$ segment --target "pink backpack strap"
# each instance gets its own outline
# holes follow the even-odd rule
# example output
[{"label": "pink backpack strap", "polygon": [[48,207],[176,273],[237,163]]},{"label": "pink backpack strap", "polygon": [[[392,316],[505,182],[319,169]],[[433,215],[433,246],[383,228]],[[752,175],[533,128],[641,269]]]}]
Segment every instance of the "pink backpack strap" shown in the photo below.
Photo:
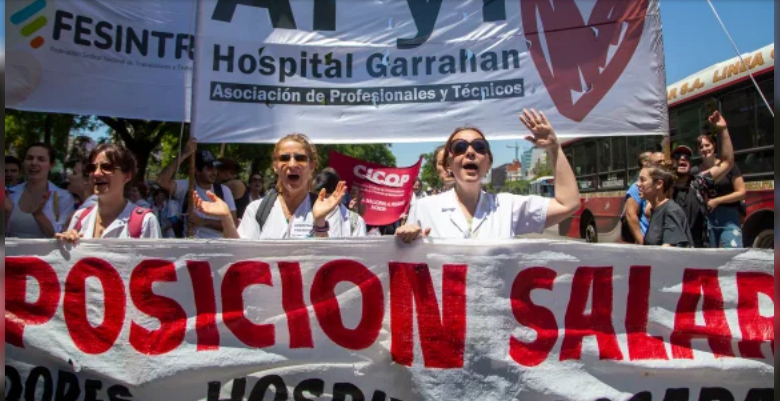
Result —
[{"label": "pink backpack strap", "polygon": [[152,213],[151,209],[147,209],[142,207],[136,207],[129,218],[128,225],[128,231],[131,238],[141,238],[143,231],[143,222],[147,214]]},{"label": "pink backpack strap", "polygon": [[84,209],[80,215],[74,227],[75,232],[80,232],[82,228],[83,224],[83,222],[85,219],[92,211],[95,207],[95,205],[89,207]]}]

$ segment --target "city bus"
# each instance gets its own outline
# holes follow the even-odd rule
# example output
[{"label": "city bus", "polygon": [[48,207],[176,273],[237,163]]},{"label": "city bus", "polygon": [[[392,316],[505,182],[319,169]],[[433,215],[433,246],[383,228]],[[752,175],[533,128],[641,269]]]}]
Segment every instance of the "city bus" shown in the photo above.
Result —
[{"label": "city bus", "polygon": [[[743,240],[745,247],[774,248],[774,120],[738,57],[710,67],[668,87],[668,99],[671,149],[685,144],[696,151],[695,138],[704,133],[711,133],[706,119],[713,106],[718,107],[728,122],[735,153],[736,162],[744,177],[748,191],[746,200],[747,212],[743,225]],[[620,242],[620,224],[627,189],[635,181],[639,171],[637,156],[644,151],[662,151],[662,136],[640,136],[633,137],[585,138],[568,141],[562,145],[565,154],[574,170],[582,197],[582,207],[576,214],[559,225],[561,235],[593,242]],[[742,57],[753,73],[760,89],[774,110],[774,43]],[[696,154],[693,162],[695,166],[700,159]]]},{"label": "city bus", "polygon": [[551,198],[555,197],[554,196],[554,177],[549,176],[538,178],[531,182],[529,188],[529,194]]}]

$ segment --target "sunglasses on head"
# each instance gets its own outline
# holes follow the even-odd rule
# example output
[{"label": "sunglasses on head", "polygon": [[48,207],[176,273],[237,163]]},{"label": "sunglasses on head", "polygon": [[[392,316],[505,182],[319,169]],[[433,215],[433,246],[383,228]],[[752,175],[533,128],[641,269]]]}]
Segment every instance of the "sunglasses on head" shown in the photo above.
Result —
[{"label": "sunglasses on head", "polygon": [[111,163],[93,163],[86,166],[86,172],[89,174],[93,174],[97,172],[98,168],[105,174],[111,174],[120,168]]},{"label": "sunglasses on head", "polygon": [[299,154],[295,153],[297,154],[281,154],[278,156],[278,160],[283,163],[288,163],[293,159],[298,163],[306,163],[309,161],[309,157],[307,155],[303,154]]},{"label": "sunglasses on head", "polygon": [[455,156],[459,156],[465,154],[470,146],[477,154],[486,155],[489,150],[489,146],[488,142],[484,139],[476,139],[471,142],[461,139],[459,139],[452,142],[450,146],[450,151]]}]

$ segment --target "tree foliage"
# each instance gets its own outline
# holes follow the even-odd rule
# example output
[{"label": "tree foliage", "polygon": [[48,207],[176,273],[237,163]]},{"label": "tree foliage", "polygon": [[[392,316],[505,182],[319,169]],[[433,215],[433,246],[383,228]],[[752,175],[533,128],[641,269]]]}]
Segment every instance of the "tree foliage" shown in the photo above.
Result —
[{"label": "tree foliage", "polygon": [[435,150],[431,152],[424,154],[425,161],[423,165],[420,178],[426,187],[436,188],[440,188],[443,186],[443,182],[441,181],[436,167]]},{"label": "tree foliage", "polygon": [[88,116],[77,116],[65,114],[29,112],[5,109],[5,154],[13,154],[20,158],[25,157],[21,153],[30,145],[37,142],[44,142],[55,149],[55,161],[63,161],[67,158],[69,139],[70,135],[77,136],[93,130],[97,127],[98,123],[94,117]]},{"label": "tree foliage", "polygon": [[333,151],[358,159],[375,163],[390,167],[396,167],[396,161],[395,157],[390,150],[390,144],[364,144],[360,145],[344,144],[328,144],[324,145],[316,145],[318,156],[320,161],[319,168],[323,168],[329,166],[329,153]]},{"label": "tree foliage", "polygon": [[503,192],[507,192],[509,193],[521,195],[528,194],[530,187],[530,181],[520,180],[516,181],[507,181],[504,185]]},{"label": "tree foliage", "polygon": [[539,159],[534,167],[534,174],[537,178],[542,177],[549,176],[553,176],[553,169],[551,164],[549,158],[543,158],[545,160]]}]

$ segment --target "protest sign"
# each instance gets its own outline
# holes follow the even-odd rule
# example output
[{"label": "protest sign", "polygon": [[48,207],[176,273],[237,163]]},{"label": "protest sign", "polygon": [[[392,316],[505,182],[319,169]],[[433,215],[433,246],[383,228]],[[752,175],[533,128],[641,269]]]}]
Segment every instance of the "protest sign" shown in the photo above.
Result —
[{"label": "protest sign", "polygon": [[70,250],[52,241],[6,240],[5,354],[6,400],[264,400],[579,400],[728,400],[765,401],[774,400],[774,253],[751,250],[711,251],[610,246],[548,241],[434,241],[407,246],[387,239],[250,242],[242,241],[86,241]]},{"label": "protest sign", "polygon": [[4,3],[6,8],[5,67],[5,107],[21,110],[107,116],[169,121],[189,121],[194,43],[194,24],[196,1],[115,0],[74,1],[68,0],[9,0]]},{"label": "protest sign", "polygon": [[492,139],[520,138],[526,135],[516,116],[524,107],[545,111],[560,136],[660,135],[668,131],[659,1],[641,0],[404,1],[289,0],[269,2],[225,0],[198,0],[197,63],[194,86],[194,133],[200,142],[274,142],[290,132],[303,132],[319,143],[443,141],[458,125],[479,126]]},{"label": "protest sign", "polygon": [[412,198],[414,181],[418,176],[422,161],[421,158],[414,166],[403,168],[394,168],[360,160],[335,152],[329,152],[330,165],[347,184],[350,189],[358,189],[366,212],[362,215],[367,225],[382,226],[394,223],[401,219],[401,215],[407,212]]}]

